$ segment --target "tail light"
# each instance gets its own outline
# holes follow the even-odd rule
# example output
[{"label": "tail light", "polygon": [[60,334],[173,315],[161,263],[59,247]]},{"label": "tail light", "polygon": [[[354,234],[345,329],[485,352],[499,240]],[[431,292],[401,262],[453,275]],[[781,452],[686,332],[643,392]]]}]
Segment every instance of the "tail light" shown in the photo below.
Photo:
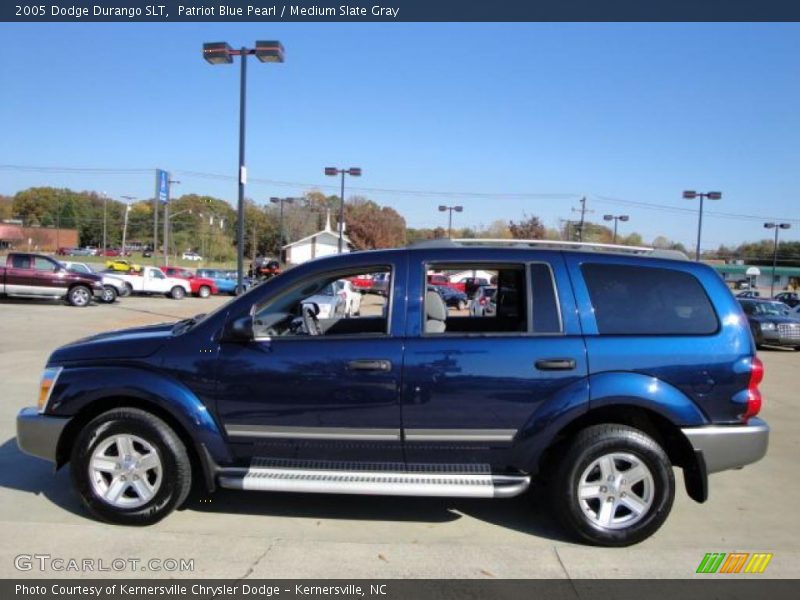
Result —
[{"label": "tail light", "polygon": [[485,306],[487,302],[487,298],[485,297],[481,297],[483,298],[480,298],[479,302],[481,306]]},{"label": "tail light", "polygon": [[760,412],[762,404],[762,397],[758,387],[764,376],[764,367],[762,362],[758,357],[753,357],[751,363],[751,368],[747,394],[748,394],[746,408],[741,417],[743,422],[747,422],[749,418],[756,416]]}]

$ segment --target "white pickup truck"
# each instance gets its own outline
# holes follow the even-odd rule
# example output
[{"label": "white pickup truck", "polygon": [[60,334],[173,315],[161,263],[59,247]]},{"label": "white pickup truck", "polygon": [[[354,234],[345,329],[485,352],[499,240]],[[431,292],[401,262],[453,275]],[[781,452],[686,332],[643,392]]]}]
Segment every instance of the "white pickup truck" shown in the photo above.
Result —
[{"label": "white pickup truck", "polygon": [[122,279],[125,283],[131,293],[146,294],[163,294],[174,299],[182,299],[191,292],[189,281],[166,276],[160,269],[150,266],[143,266],[140,272],[134,273],[122,273],[116,270],[113,275]]}]

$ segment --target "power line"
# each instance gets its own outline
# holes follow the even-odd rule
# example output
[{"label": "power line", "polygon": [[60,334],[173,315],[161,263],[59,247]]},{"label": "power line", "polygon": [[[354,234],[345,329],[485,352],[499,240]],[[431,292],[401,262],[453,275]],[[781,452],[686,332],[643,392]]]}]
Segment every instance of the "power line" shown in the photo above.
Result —
[{"label": "power line", "polygon": [[[390,194],[419,197],[524,200],[558,199],[571,200],[582,197],[576,193],[552,192],[547,193],[537,192],[514,193],[510,192],[470,192],[362,187],[349,187],[351,191],[363,193]],[[79,173],[103,175],[121,175],[153,173],[155,168],[129,168],[67,167],[16,165],[0,164],[0,170],[9,171],[74,174]],[[630,200],[598,194],[589,194],[597,202],[678,214],[696,214],[696,210],[692,208]],[[256,178],[249,178],[252,184],[305,189],[337,189],[335,185]],[[788,219],[784,217],[768,216],[712,211],[705,211],[706,215],[729,219],[757,221],[782,219],[782,221],[800,224],[800,219]],[[201,179],[224,181],[238,180],[237,176],[188,170],[172,170],[174,174]],[[585,195],[580,203],[585,206]]]}]

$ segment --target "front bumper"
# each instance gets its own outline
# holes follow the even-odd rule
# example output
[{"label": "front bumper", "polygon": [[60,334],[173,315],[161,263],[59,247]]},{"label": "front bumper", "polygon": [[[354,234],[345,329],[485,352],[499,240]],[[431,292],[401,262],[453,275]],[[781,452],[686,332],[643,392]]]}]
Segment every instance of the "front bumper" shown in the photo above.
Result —
[{"label": "front bumper", "polygon": [[707,474],[726,470],[739,468],[757,461],[764,457],[767,451],[769,434],[769,427],[765,421],[753,417],[744,425],[717,426],[715,425],[681,429],[696,451],[701,452],[705,461]]},{"label": "front bumper", "polygon": [[28,407],[21,410],[17,416],[17,444],[22,452],[56,463],[57,459],[57,448],[59,440],[64,429],[70,421],[70,417],[59,417],[40,414],[35,407]]}]

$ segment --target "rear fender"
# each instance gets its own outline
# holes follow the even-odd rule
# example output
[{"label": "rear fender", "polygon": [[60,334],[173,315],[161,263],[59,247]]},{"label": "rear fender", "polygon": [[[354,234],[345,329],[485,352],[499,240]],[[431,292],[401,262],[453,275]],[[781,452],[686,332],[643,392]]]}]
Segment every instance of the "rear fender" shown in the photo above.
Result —
[{"label": "rear fender", "polygon": [[705,414],[693,401],[677,388],[655,377],[633,372],[607,372],[590,375],[589,382],[591,393],[590,405],[592,409],[612,405],[634,405],[658,413],[679,427],[704,425],[709,422]]}]

